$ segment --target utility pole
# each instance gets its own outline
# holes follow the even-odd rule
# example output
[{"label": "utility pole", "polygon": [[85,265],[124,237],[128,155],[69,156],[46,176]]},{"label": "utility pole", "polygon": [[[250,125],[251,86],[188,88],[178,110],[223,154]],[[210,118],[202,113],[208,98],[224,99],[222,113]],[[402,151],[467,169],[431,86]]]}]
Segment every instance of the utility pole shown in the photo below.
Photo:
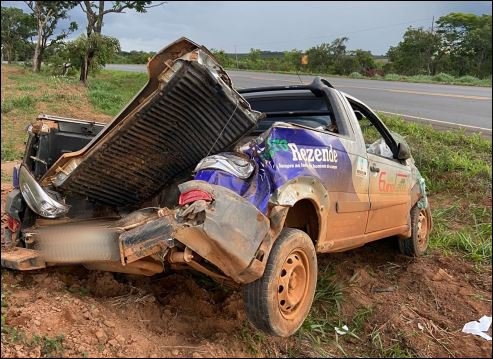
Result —
[{"label": "utility pole", "polygon": [[431,32],[433,35],[434,29],[434,15],[432,18]]},{"label": "utility pole", "polygon": [[237,70],[238,68],[238,60],[237,53],[236,44],[235,46],[235,51],[236,65]]}]

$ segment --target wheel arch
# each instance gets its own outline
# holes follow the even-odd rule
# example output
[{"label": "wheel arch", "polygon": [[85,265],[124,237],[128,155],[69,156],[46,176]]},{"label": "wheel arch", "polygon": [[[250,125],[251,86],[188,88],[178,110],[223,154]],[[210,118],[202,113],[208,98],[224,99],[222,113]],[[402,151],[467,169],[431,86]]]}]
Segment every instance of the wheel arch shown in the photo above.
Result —
[{"label": "wheel arch", "polygon": [[275,224],[273,229],[275,233],[274,238],[278,235],[284,227],[298,228],[306,232],[310,237],[315,245],[326,236],[327,226],[326,215],[327,217],[330,201],[328,192],[318,178],[309,176],[301,176],[287,182],[277,189],[270,199],[270,203],[276,208],[281,207],[285,210],[271,211],[271,223]]}]

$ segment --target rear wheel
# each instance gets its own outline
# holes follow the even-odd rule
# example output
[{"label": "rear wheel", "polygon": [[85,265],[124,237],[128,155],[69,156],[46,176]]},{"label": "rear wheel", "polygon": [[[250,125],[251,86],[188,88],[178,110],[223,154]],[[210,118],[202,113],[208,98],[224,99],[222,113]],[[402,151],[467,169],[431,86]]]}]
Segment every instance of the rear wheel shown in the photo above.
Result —
[{"label": "rear wheel", "polygon": [[284,228],[271,250],[263,276],[254,282],[247,284],[244,288],[244,299],[248,319],[255,327],[270,334],[285,337],[292,335],[298,330],[310,311],[315,292],[317,279],[317,260],[314,246],[309,236],[298,229]]},{"label": "rear wheel", "polygon": [[411,210],[411,236],[408,238],[403,238],[399,239],[399,250],[405,255],[417,257],[422,255],[425,253],[428,246],[429,238],[429,230],[431,222],[430,213],[426,208],[421,209],[416,205]]}]

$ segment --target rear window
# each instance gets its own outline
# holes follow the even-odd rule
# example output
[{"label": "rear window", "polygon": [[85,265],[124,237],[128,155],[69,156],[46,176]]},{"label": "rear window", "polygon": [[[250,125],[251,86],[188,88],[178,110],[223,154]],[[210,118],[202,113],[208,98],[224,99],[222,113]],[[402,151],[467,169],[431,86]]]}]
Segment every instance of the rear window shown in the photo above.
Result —
[{"label": "rear window", "polygon": [[325,97],[317,97],[310,91],[304,91],[300,93],[277,93],[247,94],[243,95],[251,105],[252,109],[265,113],[266,117],[257,126],[255,132],[261,133],[271,127],[274,122],[284,122],[296,124],[318,129],[322,129],[331,124],[331,116],[332,112],[329,104]]},{"label": "rear window", "polygon": [[306,96],[305,98],[295,97],[264,98],[256,98],[248,99],[253,109],[262,112],[264,112],[295,111],[313,111],[328,110],[328,106],[324,98],[316,97],[309,98]]}]

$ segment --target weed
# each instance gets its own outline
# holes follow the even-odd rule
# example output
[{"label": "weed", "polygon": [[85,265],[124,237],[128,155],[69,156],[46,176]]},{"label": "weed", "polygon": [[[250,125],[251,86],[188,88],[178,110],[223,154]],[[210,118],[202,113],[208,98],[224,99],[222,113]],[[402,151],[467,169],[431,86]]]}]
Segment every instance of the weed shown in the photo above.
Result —
[{"label": "weed", "polygon": [[15,327],[5,324],[5,318],[3,314],[2,317],[2,328],[1,330],[2,334],[6,334],[9,341],[13,343],[22,343],[26,341],[26,337],[25,333],[21,330],[20,330]]},{"label": "weed", "polygon": [[352,326],[356,332],[360,333],[361,334],[364,330],[364,324],[372,314],[373,312],[371,305],[367,307],[363,307],[358,309],[352,320]]},{"label": "weed", "polygon": [[341,303],[343,296],[342,289],[339,284],[335,282],[334,277],[335,275],[331,267],[328,265],[324,268],[319,270],[318,278],[317,283],[317,287],[314,299],[314,303],[320,305],[322,309],[326,312],[330,314],[334,314],[335,312],[339,312]]},{"label": "weed", "polygon": [[[35,101],[33,97],[29,95],[24,95],[26,96],[22,96],[9,100],[12,104],[6,104],[7,107],[11,107],[11,109],[18,109],[18,110],[27,112],[31,111],[35,103]],[[2,113],[3,111],[3,104],[2,106]]]},{"label": "weed", "polygon": [[377,351],[377,355],[381,357],[400,358],[410,358],[415,357],[412,352],[405,348],[402,348],[399,342],[396,342],[389,346],[384,346],[381,336],[379,331],[373,331],[370,335],[371,342],[373,347]]},{"label": "weed", "polygon": [[1,113],[4,114],[11,112],[14,108],[14,104],[13,104],[12,100],[4,100],[6,101],[2,101],[1,106]]},{"label": "weed", "polygon": [[42,336],[34,335],[29,343],[32,345],[39,345],[41,348],[41,355],[48,357],[62,357],[64,349],[63,345],[64,337],[63,335],[58,335],[53,338],[46,336]]},{"label": "weed", "polygon": [[253,330],[248,323],[244,323],[239,332],[239,336],[244,343],[246,343],[249,350],[252,354],[257,354],[262,352],[261,348],[266,342],[266,335],[262,332],[257,330]]}]

